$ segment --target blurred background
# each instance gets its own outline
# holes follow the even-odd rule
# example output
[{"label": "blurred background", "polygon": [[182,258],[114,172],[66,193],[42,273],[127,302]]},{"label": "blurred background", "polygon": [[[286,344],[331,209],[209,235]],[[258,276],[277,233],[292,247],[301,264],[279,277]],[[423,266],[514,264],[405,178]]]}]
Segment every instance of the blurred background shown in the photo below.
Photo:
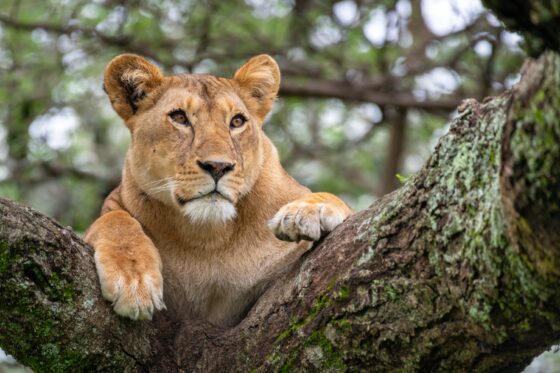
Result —
[{"label": "blurred background", "polygon": [[401,181],[423,165],[461,100],[499,94],[516,82],[524,56],[518,46],[520,37],[509,32],[476,0],[393,0],[375,1],[259,0],[209,1],[163,0],[1,0],[0,5],[0,195],[34,207],[81,233],[97,216],[104,197],[118,184],[124,156],[130,134],[112,109],[102,89],[102,75],[106,64],[116,55],[128,51],[148,57],[168,73],[210,73],[229,77],[248,57],[265,52],[275,57],[281,66],[283,81],[278,101],[264,128],[277,146],[286,169],[302,183],[315,190],[337,193],[356,209],[366,208],[373,200],[398,187]]},{"label": "blurred background", "polygon": [[[334,1],[304,0],[235,0],[223,1],[149,0],[1,0],[0,5],[0,195],[34,207],[82,233],[97,216],[104,197],[117,185],[130,135],[111,107],[102,89],[102,76],[105,66],[115,55],[129,51],[149,58],[168,73],[210,73],[229,77],[249,57],[266,52],[276,58],[284,75],[279,99],[264,128],[277,146],[286,169],[302,183],[317,191],[330,191],[343,197],[355,209],[364,209],[377,198],[397,188],[404,179],[420,169],[447,128],[461,99],[497,95],[515,84],[524,56],[518,45],[520,36],[507,32],[496,18],[484,10],[479,0],[354,0]],[[535,362],[526,372],[543,372],[552,367],[549,362],[560,360],[557,347]],[[16,369],[13,361],[0,350],[0,372]]]}]

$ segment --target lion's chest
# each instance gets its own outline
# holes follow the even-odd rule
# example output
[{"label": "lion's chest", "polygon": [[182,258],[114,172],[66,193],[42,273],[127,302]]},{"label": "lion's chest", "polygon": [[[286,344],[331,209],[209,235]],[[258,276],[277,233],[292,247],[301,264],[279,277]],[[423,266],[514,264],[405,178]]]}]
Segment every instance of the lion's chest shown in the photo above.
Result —
[{"label": "lion's chest", "polygon": [[202,318],[219,325],[231,325],[239,320],[270,280],[299,257],[297,244],[278,241],[272,236],[265,240],[260,240],[255,236],[225,243],[220,247],[209,248],[195,242],[179,244],[175,241],[154,240],[160,252],[163,264],[164,294],[165,302],[171,315],[176,318]]}]

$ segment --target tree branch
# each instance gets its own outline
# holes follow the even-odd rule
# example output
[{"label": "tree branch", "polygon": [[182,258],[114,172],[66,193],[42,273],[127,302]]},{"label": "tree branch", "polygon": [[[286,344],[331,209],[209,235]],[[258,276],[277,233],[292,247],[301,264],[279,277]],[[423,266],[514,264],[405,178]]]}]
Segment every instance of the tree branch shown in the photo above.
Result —
[{"label": "tree branch", "polygon": [[37,371],[66,371],[109,370],[134,368],[141,361],[151,356],[150,337],[156,334],[155,325],[148,323],[131,323],[117,317],[102,298],[97,281],[91,249],[72,232],[37,212],[4,199],[0,199],[0,296],[2,304],[0,308],[0,345],[19,360]]},{"label": "tree branch", "polygon": [[443,99],[436,101],[422,101],[415,98],[411,95],[407,93],[397,93],[395,94],[385,93],[355,85],[351,85],[347,82],[327,80],[312,79],[308,79],[304,81],[298,81],[287,79],[283,79],[280,89],[280,96],[316,97],[317,98],[336,98],[347,101],[370,102],[381,106],[386,105],[402,108],[416,108],[431,111],[447,111],[454,110],[460,102],[458,99]]},{"label": "tree branch", "polygon": [[390,136],[386,151],[387,153],[384,170],[382,186],[382,195],[391,192],[399,187],[399,182],[397,178],[397,174],[400,170],[405,147],[406,137],[407,111],[401,108],[394,113],[393,118],[393,124],[390,128]]},{"label": "tree branch", "polygon": [[[19,21],[8,16],[0,14],[0,22],[15,29],[27,31],[32,31],[36,29],[42,29],[59,35],[68,34],[75,32],[79,32],[97,39],[106,45],[121,47],[125,47],[130,52],[136,53],[155,60],[159,60],[157,55],[143,44],[134,43],[134,37],[127,35],[107,35],[93,28],[88,28],[75,25],[60,25],[47,22],[36,22],[32,23]],[[166,46],[170,49],[174,47],[173,43],[168,42]]]}]

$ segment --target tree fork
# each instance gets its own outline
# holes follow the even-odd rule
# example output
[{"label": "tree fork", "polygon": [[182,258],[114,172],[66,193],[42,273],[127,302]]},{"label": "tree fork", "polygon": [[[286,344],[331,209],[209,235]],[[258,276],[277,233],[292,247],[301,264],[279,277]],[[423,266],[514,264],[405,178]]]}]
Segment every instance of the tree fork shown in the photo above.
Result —
[{"label": "tree fork", "polygon": [[179,325],[168,322],[161,313],[155,322],[133,322],[117,317],[101,298],[90,249],[71,232],[33,210],[2,199],[0,206],[0,345],[24,363],[41,372],[68,369],[134,370],[140,368],[176,370],[280,370],[288,368],[354,370],[368,368],[377,370],[460,369],[490,370],[522,367],[532,357],[560,338],[560,277],[558,235],[560,224],[560,149],[559,145],[560,61],[556,54],[548,53],[527,65],[521,82],[514,91],[481,103],[465,101],[452,125],[423,170],[409,180],[398,190],[351,218],[307,255],[260,298],[247,317],[234,329],[222,330],[200,321],[186,321]]},{"label": "tree fork", "polygon": [[[135,371],[199,371],[374,370],[490,371],[522,368],[530,359],[560,339],[560,122],[560,57],[550,51],[526,64],[521,82],[511,91],[482,103],[467,99],[459,108],[458,115],[423,169],[396,191],[346,221],[268,289],[240,324],[226,331],[201,321],[169,322],[161,312],[153,322],[134,322],[117,317],[102,298],[95,272],[91,249],[70,231],[29,208],[0,199],[0,346],[37,371]],[[530,31],[532,41],[546,34],[542,45],[558,51],[558,34],[542,31],[555,15],[544,0],[527,2],[532,10],[545,12],[541,23],[511,22],[528,14],[508,15],[508,26]]]}]

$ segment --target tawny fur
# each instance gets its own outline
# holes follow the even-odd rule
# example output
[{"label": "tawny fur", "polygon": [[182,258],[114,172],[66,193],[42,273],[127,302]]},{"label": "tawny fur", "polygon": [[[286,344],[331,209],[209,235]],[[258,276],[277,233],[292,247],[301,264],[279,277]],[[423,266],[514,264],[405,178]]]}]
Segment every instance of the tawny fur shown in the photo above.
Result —
[{"label": "tawny fur", "polygon": [[[89,229],[84,238],[95,248],[95,259],[104,297],[112,302],[117,313],[135,319],[149,319],[154,311],[166,307],[174,318],[203,318],[223,327],[235,324],[268,284],[293,263],[310,247],[310,242],[331,231],[352,212],[347,205],[335,196],[327,193],[312,193],[289,176],[280,164],[276,149],[262,130],[262,123],[277,95],[280,79],[279,67],[271,57],[263,55],[252,58],[235,73],[233,80],[206,75],[185,75],[164,77],[156,67],[137,55],[122,55],[110,62],[105,74],[105,87],[114,109],[125,121],[133,138],[126,156],[121,185],[105,200],[101,216]],[[231,163],[233,169],[216,181],[198,163],[207,161]],[[188,124],[177,123],[169,113],[182,109],[190,119]],[[241,113],[248,121],[237,129],[230,126],[231,118]]]}]

